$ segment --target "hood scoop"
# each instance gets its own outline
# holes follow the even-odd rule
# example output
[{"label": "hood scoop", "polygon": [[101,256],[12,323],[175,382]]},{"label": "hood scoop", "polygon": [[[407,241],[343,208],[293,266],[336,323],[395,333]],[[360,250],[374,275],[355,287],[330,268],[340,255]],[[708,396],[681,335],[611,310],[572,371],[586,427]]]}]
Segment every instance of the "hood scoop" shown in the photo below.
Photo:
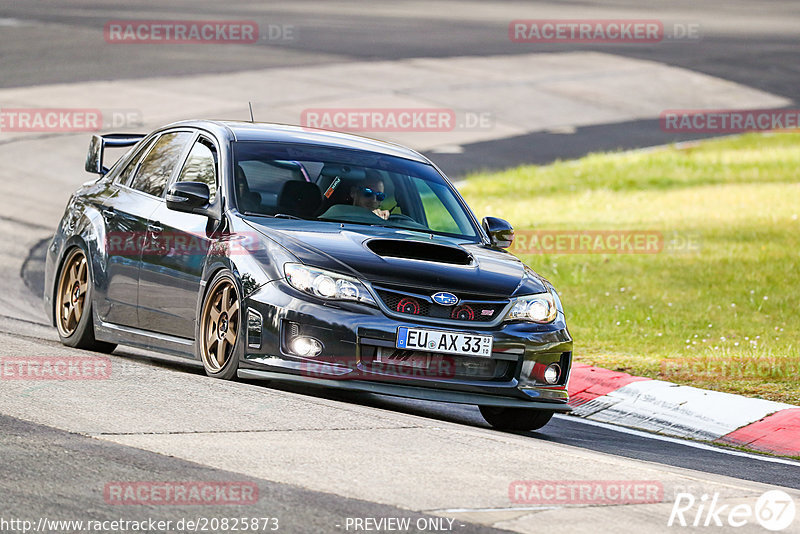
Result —
[{"label": "hood scoop", "polygon": [[473,262],[470,254],[463,249],[459,247],[409,240],[381,239],[373,239],[366,242],[366,247],[379,256],[426,261],[457,265],[469,265]]}]

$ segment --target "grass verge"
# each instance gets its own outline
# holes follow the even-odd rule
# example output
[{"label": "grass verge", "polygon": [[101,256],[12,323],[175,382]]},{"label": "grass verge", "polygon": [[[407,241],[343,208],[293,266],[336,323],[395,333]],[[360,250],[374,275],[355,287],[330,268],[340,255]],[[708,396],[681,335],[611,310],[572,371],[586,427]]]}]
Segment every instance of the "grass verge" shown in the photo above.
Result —
[{"label": "grass verge", "polygon": [[[508,219],[528,243],[511,251],[554,284],[561,296],[575,343],[576,361],[690,385],[800,405],[800,137],[795,133],[751,134],[650,151],[597,154],[544,166],[525,166],[498,173],[471,174],[458,188],[479,217],[491,215]],[[547,254],[532,245],[530,232],[598,235],[603,232],[644,232],[661,236],[662,248],[656,253],[584,253]]]}]

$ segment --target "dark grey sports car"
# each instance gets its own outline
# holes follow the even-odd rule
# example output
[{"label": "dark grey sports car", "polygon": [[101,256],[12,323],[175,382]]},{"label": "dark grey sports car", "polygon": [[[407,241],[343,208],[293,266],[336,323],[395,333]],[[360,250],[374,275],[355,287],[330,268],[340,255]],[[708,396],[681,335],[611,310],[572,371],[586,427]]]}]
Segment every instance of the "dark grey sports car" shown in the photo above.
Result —
[{"label": "dark grey sports car", "polygon": [[[565,412],[572,343],[555,288],[507,251],[514,232],[504,220],[488,217],[480,225],[459,194],[431,162],[411,149],[352,135],[280,125],[238,122],[190,121],[168,125],[148,135],[93,136],[85,168],[100,177],[84,184],[71,198],[47,253],[45,305],[64,345],[106,352],[123,343],[200,359],[209,376],[295,382],[440,401],[476,404],[490,425],[508,429],[539,429],[556,413]],[[102,165],[107,147],[133,147],[108,170]]]}]

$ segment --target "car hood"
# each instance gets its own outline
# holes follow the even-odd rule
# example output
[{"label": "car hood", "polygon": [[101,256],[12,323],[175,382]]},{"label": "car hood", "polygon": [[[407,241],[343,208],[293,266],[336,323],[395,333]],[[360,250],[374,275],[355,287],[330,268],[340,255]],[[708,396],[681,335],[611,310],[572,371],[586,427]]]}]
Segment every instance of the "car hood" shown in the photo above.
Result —
[{"label": "car hood", "polygon": [[402,229],[342,223],[280,219],[257,217],[248,217],[244,220],[260,233],[283,246],[304,264],[351,275],[374,284],[383,284],[439,291],[463,292],[496,297],[507,297],[517,294],[530,294],[546,291],[545,282],[510,253],[482,244]]}]

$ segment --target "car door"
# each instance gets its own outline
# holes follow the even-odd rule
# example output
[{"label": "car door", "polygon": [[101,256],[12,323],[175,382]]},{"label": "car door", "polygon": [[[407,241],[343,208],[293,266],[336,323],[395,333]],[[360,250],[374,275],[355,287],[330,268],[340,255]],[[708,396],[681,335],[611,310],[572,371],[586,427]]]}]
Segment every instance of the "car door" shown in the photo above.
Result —
[{"label": "car door", "polygon": [[134,327],[138,324],[137,304],[139,267],[142,239],[145,233],[147,221],[153,207],[140,202],[138,193],[128,187],[136,173],[142,160],[159,137],[154,136],[142,144],[118,172],[113,171],[107,186],[101,191],[96,200],[102,214],[105,231],[105,255],[101,257],[102,269],[96,278],[97,295],[95,301],[99,318],[105,322]]},{"label": "car door", "polygon": [[[157,206],[148,224],[151,229],[158,229],[159,234],[148,233],[149,244],[147,248],[160,252],[156,254],[143,254],[139,282],[139,314],[140,324],[143,329],[193,340],[195,331],[196,309],[206,255],[211,242],[210,233],[213,229],[207,216],[180,212],[168,209],[164,201]],[[209,186],[212,204],[217,199],[219,178],[219,150],[211,138],[204,135],[197,135],[174,181],[205,182]]]},{"label": "car door", "polygon": [[[176,170],[193,135],[192,131],[184,130],[164,132],[160,135],[140,162],[130,183],[128,190],[131,196],[129,210],[133,224],[136,229],[135,237],[137,245],[136,267],[137,293],[136,303],[137,315],[136,327],[146,329],[142,322],[142,304],[140,299],[141,267],[143,257],[151,257],[161,252],[151,247],[151,238],[159,233],[159,229],[151,224],[152,215],[158,207],[165,203],[163,196],[168,182]],[[167,294],[170,288],[162,288]]]}]

